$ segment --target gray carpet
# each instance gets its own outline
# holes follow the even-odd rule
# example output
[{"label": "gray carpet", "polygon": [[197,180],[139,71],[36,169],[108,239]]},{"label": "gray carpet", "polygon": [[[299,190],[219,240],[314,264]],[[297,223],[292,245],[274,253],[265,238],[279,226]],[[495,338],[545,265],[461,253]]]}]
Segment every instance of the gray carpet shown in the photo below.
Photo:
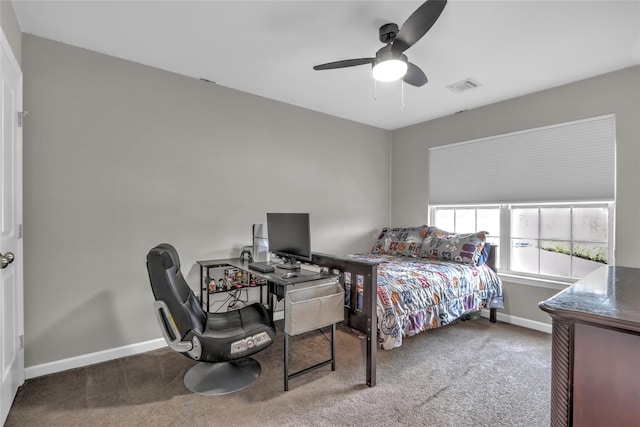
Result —
[{"label": "gray carpet", "polygon": [[[164,349],[29,380],[20,388],[5,426],[130,426],[143,425],[166,426],[339,426],[382,425],[427,426],[548,426],[550,409],[551,335],[502,323],[492,324],[485,319],[471,321],[462,321],[406,339],[402,348],[378,352],[378,384],[372,388],[365,386],[364,357],[364,342],[344,327],[338,327],[337,370],[333,373],[328,366],[290,380],[288,393],[283,391],[283,335],[279,321],[277,342],[254,357],[262,364],[263,374],[253,385],[236,393],[220,396],[203,396],[190,393],[182,383],[184,373],[193,365],[192,361],[168,349]],[[322,334],[314,332],[290,338],[292,372],[329,358],[329,344]]]}]

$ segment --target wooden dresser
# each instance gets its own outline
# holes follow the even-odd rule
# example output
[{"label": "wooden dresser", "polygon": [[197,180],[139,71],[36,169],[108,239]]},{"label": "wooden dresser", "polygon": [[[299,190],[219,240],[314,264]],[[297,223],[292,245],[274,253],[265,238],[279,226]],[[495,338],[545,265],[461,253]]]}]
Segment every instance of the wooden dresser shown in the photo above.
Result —
[{"label": "wooden dresser", "polygon": [[640,268],[607,266],[597,270],[547,301],[540,302],[539,307],[550,314],[552,321],[552,361],[551,426],[640,426]]}]

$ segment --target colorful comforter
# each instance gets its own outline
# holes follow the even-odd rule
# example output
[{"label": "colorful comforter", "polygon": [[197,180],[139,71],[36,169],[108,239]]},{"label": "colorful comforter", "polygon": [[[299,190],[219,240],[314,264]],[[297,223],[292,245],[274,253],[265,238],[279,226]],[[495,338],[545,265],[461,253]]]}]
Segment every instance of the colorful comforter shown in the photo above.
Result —
[{"label": "colorful comforter", "polygon": [[[479,267],[454,262],[376,254],[350,255],[351,258],[378,263],[377,307],[378,325],[378,340],[382,349],[390,349],[401,346],[403,336],[412,336],[420,332],[446,325],[464,315],[484,308],[501,307],[503,294],[501,280],[486,264]],[[358,288],[358,295],[360,299],[363,291]]]}]

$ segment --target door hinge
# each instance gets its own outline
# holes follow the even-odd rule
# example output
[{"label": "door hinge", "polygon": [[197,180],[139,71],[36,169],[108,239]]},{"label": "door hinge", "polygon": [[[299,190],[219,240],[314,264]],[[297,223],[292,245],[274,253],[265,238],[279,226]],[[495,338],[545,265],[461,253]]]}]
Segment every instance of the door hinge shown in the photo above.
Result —
[{"label": "door hinge", "polygon": [[19,342],[19,350],[25,349],[24,348],[24,335],[20,335],[18,338]]},{"label": "door hinge", "polygon": [[25,118],[30,116],[30,115],[28,111],[22,111],[24,112],[19,112],[17,113],[18,117],[17,116],[18,127],[23,127],[23,123]]},{"label": "door hinge", "polygon": [[18,227],[18,239],[22,239],[23,237],[23,224],[19,224]]}]

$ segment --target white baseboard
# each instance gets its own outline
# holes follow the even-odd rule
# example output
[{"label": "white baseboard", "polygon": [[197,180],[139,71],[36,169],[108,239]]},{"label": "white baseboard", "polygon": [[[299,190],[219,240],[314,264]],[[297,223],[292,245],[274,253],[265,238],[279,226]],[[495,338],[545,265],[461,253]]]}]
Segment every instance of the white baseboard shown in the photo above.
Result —
[{"label": "white baseboard", "polygon": [[[28,379],[103,362],[115,359],[129,356],[161,348],[168,346],[163,338],[159,338],[153,340],[82,355],[60,360],[32,366],[25,368],[25,379]],[[503,322],[508,323],[543,332],[552,333],[552,328],[550,324],[502,313],[498,311],[497,316],[497,320]],[[274,312],[274,320],[282,320],[284,316],[282,311]],[[482,309],[481,316],[489,318],[489,310]]]},{"label": "white baseboard", "polygon": [[[545,323],[520,317],[502,313],[498,311],[496,316],[498,321],[504,322],[531,329],[547,333],[552,333],[552,325]],[[490,311],[488,309],[484,309],[480,311],[483,318],[484,317],[489,318]]]},{"label": "white baseboard", "polygon": [[32,366],[25,368],[25,379],[28,379],[67,370],[86,366],[111,360],[141,353],[161,348],[167,346],[166,341],[161,338],[156,339],[106,350],[73,357],[60,360]]}]

